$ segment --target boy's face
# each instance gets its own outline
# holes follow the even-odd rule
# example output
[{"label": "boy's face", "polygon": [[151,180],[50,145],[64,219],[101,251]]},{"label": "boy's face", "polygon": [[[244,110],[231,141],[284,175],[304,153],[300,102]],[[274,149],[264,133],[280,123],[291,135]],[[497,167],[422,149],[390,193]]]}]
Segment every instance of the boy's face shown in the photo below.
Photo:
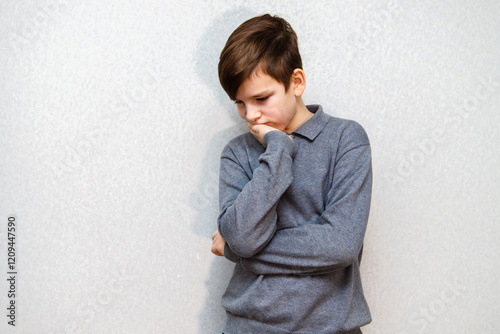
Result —
[{"label": "boy's face", "polygon": [[249,78],[244,81],[237,90],[235,102],[240,117],[247,120],[251,124],[264,124],[284,132],[288,133],[294,130],[294,117],[296,114],[296,96],[294,91],[291,87],[286,91],[284,85],[272,77],[259,70],[252,73]]}]

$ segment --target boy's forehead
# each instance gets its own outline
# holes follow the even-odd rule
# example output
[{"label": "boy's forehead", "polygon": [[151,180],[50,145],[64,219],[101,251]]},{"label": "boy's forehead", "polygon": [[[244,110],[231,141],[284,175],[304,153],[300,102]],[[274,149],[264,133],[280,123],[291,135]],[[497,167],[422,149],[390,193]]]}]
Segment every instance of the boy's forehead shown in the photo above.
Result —
[{"label": "boy's forehead", "polygon": [[253,71],[250,75],[240,86],[237,91],[236,95],[236,99],[246,97],[255,97],[274,88],[275,85],[281,84],[275,79],[266,73],[259,69]]}]

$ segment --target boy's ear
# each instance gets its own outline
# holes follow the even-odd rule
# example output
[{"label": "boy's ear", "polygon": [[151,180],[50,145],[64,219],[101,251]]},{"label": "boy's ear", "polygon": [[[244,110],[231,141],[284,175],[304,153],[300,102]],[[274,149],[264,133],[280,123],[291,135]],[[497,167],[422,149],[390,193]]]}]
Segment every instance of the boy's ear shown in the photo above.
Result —
[{"label": "boy's ear", "polygon": [[300,97],[303,93],[304,92],[306,83],[305,74],[303,70],[299,68],[296,68],[293,72],[291,78],[291,82],[292,88],[296,97]]}]

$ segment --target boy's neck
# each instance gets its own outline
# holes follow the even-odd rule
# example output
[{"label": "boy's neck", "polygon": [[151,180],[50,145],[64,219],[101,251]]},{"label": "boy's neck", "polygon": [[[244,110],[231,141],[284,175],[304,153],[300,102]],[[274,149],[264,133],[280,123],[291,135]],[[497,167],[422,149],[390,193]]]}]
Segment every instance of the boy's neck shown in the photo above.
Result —
[{"label": "boy's neck", "polygon": [[290,122],[284,132],[288,134],[289,134],[296,130],[297,129],[311,118],[314,114],[308,110],[303,101],[301,97],[297,97],[296,109],[295,114],[291,121]]}]

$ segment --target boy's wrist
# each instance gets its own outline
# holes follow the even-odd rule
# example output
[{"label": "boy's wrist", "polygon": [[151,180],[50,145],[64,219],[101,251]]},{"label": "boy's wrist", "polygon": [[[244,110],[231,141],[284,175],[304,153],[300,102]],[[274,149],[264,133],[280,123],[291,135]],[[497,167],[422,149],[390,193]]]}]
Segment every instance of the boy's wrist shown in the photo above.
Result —
[{"label": "boy's wrist", "polygon": [[292,156],[295,148],[295,144],[292,138],[287,134],[283,132],[277,130],[275,131],[271,131],[266,134],[263,139],[263,144],[266,149],[273,149],[276,147],[281,147]]}]

